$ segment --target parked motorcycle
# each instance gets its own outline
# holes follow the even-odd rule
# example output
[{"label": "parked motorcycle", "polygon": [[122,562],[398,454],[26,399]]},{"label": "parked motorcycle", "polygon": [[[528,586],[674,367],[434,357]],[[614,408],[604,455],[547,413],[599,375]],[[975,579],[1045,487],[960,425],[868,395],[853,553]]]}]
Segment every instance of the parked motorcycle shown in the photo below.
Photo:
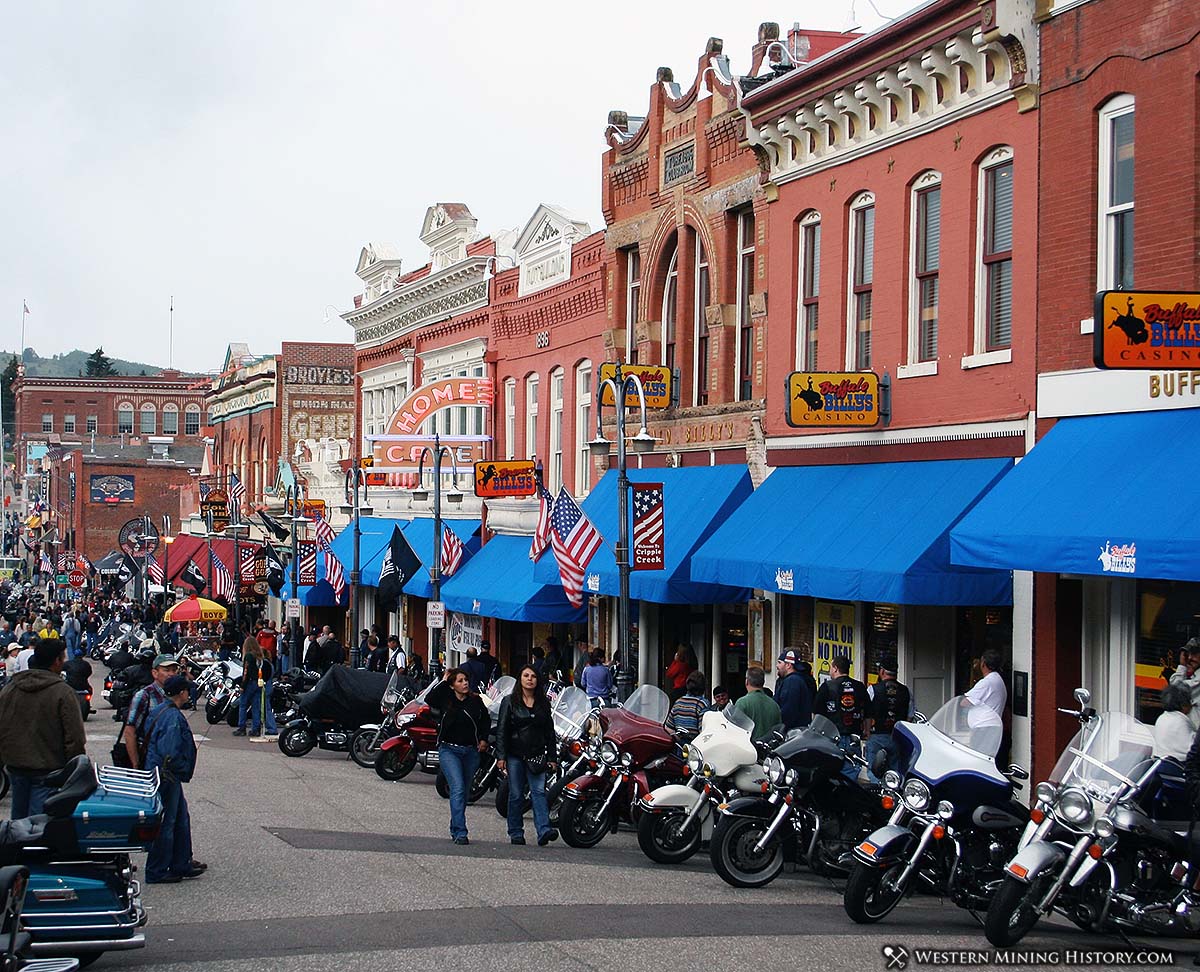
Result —
[{"label": "parked motorcycle", "polygon": [[438,715],[424,701],[435,683],[431,683],[412,700],[398,710],[392,720],[397,733],[381,743],[373,764],[377,775],[388,782],[395,782],[403,779],[418,765],[425,772],[436,773],[438,765],[437,745]]},{"label": "parked motorcycle", "polygon": [[29,881],[29,869],[19,864],[0,868],[0,949],[0,972],[72,972],[79,968],[79,960],[72,958],[56,958],[34,959],[29,958],[30,935],[21,927],[21,915]]},{"label": "parked motorcycle", "polygon": [[215,662],[203,675],[203,692],[206,697],[205,706],[205,717],[208,724],[215,725],[225,720],[234,699],[239,693],[240,680],[242,675],[242,666],[238,663],[231,660]]},{"label": "parked motorcycle", "polygon": [[645,795],[639,803],[638,838],[643,852],[653,861],[664,864],[677,864],[686,861],[704,844],[711,840],[714,827],[715,807],[738,795],[759,794],[767,779],[760,760],[770,749],[765,745],[759,747],[752,741],[753,721],[731,703],[722,712],[708,711],[702,716],[700,732],[683,750],[690,779],[687,784],[669,783]]},{"label": "parked motorcycle", "polygon": [[0,830],[0,865],[25,864],[31,871],[24,903],[23,923],[32,940],[31,949],[35,956],[73,956],[88,964],[104,951],[142,948],[146,942],[141,929],[147,921],[129,854],[147,852],[158,834],[162,813],[157,772],[94,766],[86,756],[79,756],[45,779],[54,792],[45,800],[44,814],[6,823]]},{"label": "parked motorcycle", "polygon": [[298,696],[295,708],[287,713],[287,723],[278,736],[278,747],[288,757],[302,757],[315,748],[348,753],[351,738],[357,729],[370,721],[378,711],[388,680],[384,674],[334,664],[313,689]]},{"label": "parked motorcycle", "polygon": [[856,847],[843,897],[845,912],[856,923],[875,923],[890,913],[907,895],[919,890],[934,892],[973,912],[985,909],[1030,817],[1027,809],[1012,797],[1028,773],[1014,764],[1003,774],[993,761],[1004,735],[1000,724],[972,729],[974,705],[964,696],[956,696],[940,708],[928,722],[897,722],[893,732],[903,773],[893,770],[885,774],[884,806],[895,806],[889,820]]},{"label": "parked motorcycle", "polygon": [[728,883],[737,887],[764,887],[783,870],[786,842],[795,842],[796,858],[804,860],[815,873],[827,875],[844,873],[851,860],[851,850],[862,838],[886,821],[878,787],[865,787],[841,774],[847,759],[862,767],[863,760],[840,749],[838,729],[824,716],[815,716],[807,728],[792,731],[763,763],[769,787],[765,795],[740,797],[718,807],[719,815],[710,844],[710,856],[715,870]]},{"label": "parked motorcycle", "polygon": [[589,772],[568,783],[563,792],[563,802],[559,815],[560,831],[567,845],[584,848],[595,846],[622,821],[637,825],[642,797],[664,783],[682,779],[684,766],[675,738],[663,725],[670,708],[666,693],[654,686],[643,685],[632,694],[623,706],[602,707],[592,714],[599,724],[602,737],[594,751],[598,757],[589,767]]},{"label": "parked motorcycle", "polygon": [[992,899],[984,926],[989,941],[1001,948],[1018,943],[1044,915],[1058,912],[1089,932],[1190,937],[1200,932],[1200,877],[1197,873],[1197,840],[1192,834],[1193,812],[1185,792],[1182,768],[1174,759],[1153,756],[1153,730],[1123,712],[1095,713],[1086,689],[1075,690],[1079,710],[1059,710],[1077,716],[1081,727],[1060,757],[1049,780],[1038,784],[1029,825]]},{"label": "parked motorcycle", "polygon": [[396,669],[390,677],[381,702],[382,719],[377,723],[364,725],[352,735],[350,747],[351,758],[361,767],[373,768],[383,742],[402,731],[396,726],[396,716],[414,696],[413,684],[408,677]]}]

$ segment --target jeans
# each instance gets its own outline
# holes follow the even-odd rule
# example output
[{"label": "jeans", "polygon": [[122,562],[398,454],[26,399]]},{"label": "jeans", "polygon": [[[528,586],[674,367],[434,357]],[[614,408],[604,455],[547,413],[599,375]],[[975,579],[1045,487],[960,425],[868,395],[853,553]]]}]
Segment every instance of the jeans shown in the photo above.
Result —
[{"label": "jeans", "polygon": [[506,763],[508,775],[508,796],[507,819],[509,838],[524,837],[523,803],[526,790],[528,789],[532,805],[536,832],[539,839],[551,829],[545,789],[546,773],[534,774],[529,771],[524,761],[518,758],[509,758]]},{"label": "jeans", "polygon": [[[855,743],[853,737],[849,735],[840,735],[839,740],[839,745],[846,754],[861,755],[861,750],[859,744]],[[848,759],[844,763],[841,772],[843,776],[852,781],[857,781],[860,773],[860,764]]]},{"label": "jeans", "polygon": [[68,632],[65,636],[65,641],[68,654],[69,657],[76,657],[78,653],[77,651],[79,644],[79,634],[74,632]]},{"label": "jeans", "polygon": [[25,774],[11,769],[7,770],[11,781],[11,819],[20,819],[42,813],[46,799],[53,791],[41,783],[45,774]]},{"label": "jeans", "polygon": [[465,813],[467,802],[468,790],[472,782],[479,763],[479,751],[474,747],[442,743],[438,748],[440,768],[449,785],[450,819],[450,833],[452,838],[468,836]]},{"label": "jeans", "polygon": [[264,716],[267,730],[271,734],[278,733],[273,711],[269,703],[272,682],[268,680],[262,688],[252,685],[243,689],[239,705],[238,728],[245,729],[247,721],[247,714],[251,715],[251,731],[256,732],[260,730]]},{"label": "jeans", "polygon": [[868,776],[871,782],[880,783],[880,779],[873,771],[874,761],[877,753],[882,751],[887,753],[887,762],[884,770],[893,769],[898,765],[898,751],[897,746],[890,732],[875,732],[867,739],[865,752],[865,756],[868,766]]},{"label": "jeans", "polygon": [[161,830],[147,857],[146,876],[148,881],[158,881],[172,873],[183,875],[189,871],[193,853],[189,808],[180,783],[175,780],[163,780],[160,784],[159,794],[163,804],[163,813]]}]

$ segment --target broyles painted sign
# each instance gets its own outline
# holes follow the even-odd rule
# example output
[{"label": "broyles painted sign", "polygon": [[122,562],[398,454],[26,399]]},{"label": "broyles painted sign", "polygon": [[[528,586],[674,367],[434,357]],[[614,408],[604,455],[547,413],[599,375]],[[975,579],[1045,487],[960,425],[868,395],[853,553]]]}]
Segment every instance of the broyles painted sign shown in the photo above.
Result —
[{"label": "broyles painted sign", "polygon": [[1102,291],[1095,296],[1093,361],[1098,368],[1125,369],[1194,369],[1200,362],[1200,293],[1120,291]]},{"label": "broyles painted sign", "polygon": [[880,384],[878,375],[872,372],[795,372],[789,375],[787,382],[788,405],[786,419],[789,425],[796,428],[871,427],[880,421]]}]

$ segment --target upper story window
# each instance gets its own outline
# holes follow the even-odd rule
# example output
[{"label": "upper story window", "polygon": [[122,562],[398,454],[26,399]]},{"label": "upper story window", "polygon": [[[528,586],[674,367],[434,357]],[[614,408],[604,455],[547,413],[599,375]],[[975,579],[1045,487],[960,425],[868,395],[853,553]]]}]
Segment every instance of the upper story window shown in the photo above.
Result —
[{"label": "upper story window", "polygon": [[504,386],[504,419],[505,459],[510,460],[515,459],[516,411],[516,379],[507,379]]},{"label": "upper story window", "polygon": [[76,433],[76,416],[73,414],[68,414],[64,416],[63,429],[64,433]]},{"label": "upper story window", "polygon": [[174,435],[178,434],[178,408],[174,405],[166,405],[163,410],[162,423],[162,431],[164,435]]},{"label": "upper story window", "polygon": [[86,418],[86,426],[85,430],[87,434],[92,434],[98,431],[98,415],[88,415]]},{"label": "upper story window", "polygon": [[638,317],[638,305],[640,297],[641,275],[641,267],[640,252],[636,246],[626,251],[626,291],[625,295],[626,313],[626,362],[632,364],[637,364],[636,324]]},{"label": "upper story window", "polygon": [[563,484],[563,451],[564,387],[565,381],[563,369],[559,368],[550,373],[550,407],[549,440],[550,463],[549,478],[551,492],[556,493]]},{"label": "upper story window", "polygon": [[117,419],[117,430],[118,434],[132,434],[134,427],[134,410],[132,404],[124,403],[118,406]]},{"label": "upper story window", "polygon": [[1120,95],[1109,100],[1099,112],[1098,242],[1097,290],[1132,289],[1134,268],[1134,98],[1130,95]]},{"label": "upper story window", "polygon": [[593,433],[592,426],[592,361],[585,360],[576,367],[576,440],[577,454],[575,472],[575,491],[577,496],[586,495],[590,490],[590,480],[591,458],[588,444]]},{"label": "upper story window", "polygon": [[694,330],[693,353],[693,405],[708,405],[710,383],[709,358],[709,343],[706,310],[711,298],[709,267],[708,259],[702,243],[697,236],[695,249],[694,298],[693,326]]},{"label": "upper story window", "polygon": [[54,416],[50,413],[42,413],[41,430],[44,433],[52,433],[54,430]]},{"label": "upper story window", "polygon": [[154,435],[157,430],[157,414],[154,406],[150,404],[145,404],[140,408],[139,431],[142,434]]},{"label": "upper story window", "polygon": [[199,434],[200,428],[200,408],[196,405],[188,405],[185,411],[184,422],[185,434],[194,436]]},{"label": "upper story window", "polygon": [[678,268],[677,264],[678,250],[677,246],[672,249],[668,266],[666,284],[664,290],[662,309],[662,355],[665,366],[669,369],[674,369],[676,353],[676,315],[678,300]]},{"label": "upper story window", "polygon": [[747,209],[738,214],[737,243],[737,335],[735,372],[736,382],[736,401],[748,401],[753,396],[753,327],[750,300],[753,291],[755,258],[755,217],[752,210]]},{"label": "upper story window", "polygon": [[875,228],[875,198],[873,193],[865,192],[858,195],[851,204],[848,288],[849,292],[846,365],[851,370],[870,370],[872,359],[873,279]]},{"label": "upper story window", "polygon": [[913,187],[911,203],[909,333],[908,362],[935,362],[938,355],[940,243],[941,215],[941,174],[930,171],[918,178]]},{"label": "upper story window", "polygon": [[803,216],[799,223],[798,292],[796,343],[796,370],[815,370],[817,363],[820,285],[821,235],[821,215],[814,211]]},{"label": "upper story window", "polygon": [[1012,335],[1013,184],[1014,172],[1012,148],[1004,147],[990,152],[979,169],[979,219],[977,285],[977,351],[983,353],[1011,349]]},{"label": "upper story window", "polygon": [[538,447],[537,438],[537,429],[539,378],[534,373],[526,379],[526,421],[525,436],[526,458],[532,458],[536,456]]}]

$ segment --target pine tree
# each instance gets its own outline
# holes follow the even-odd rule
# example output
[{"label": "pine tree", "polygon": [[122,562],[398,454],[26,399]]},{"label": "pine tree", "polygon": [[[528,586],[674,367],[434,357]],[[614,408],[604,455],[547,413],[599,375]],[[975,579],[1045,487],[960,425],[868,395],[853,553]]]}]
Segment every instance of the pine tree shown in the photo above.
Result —
[{"label": "pine tree", "polygon": [[0,413],[3,417],[5,428],[11,431],[14,427],[15,401],[12,386],[17,376],[18,358],[15,354],[10,357],[8,364],[0,375]]},{"label": "pine tree", "polygon": [[102,347],[98,347],[88,358],[86,364],[86,373],[88,377],[99,378],[108,377],[118,374],[111,361],[104,353]]}]

